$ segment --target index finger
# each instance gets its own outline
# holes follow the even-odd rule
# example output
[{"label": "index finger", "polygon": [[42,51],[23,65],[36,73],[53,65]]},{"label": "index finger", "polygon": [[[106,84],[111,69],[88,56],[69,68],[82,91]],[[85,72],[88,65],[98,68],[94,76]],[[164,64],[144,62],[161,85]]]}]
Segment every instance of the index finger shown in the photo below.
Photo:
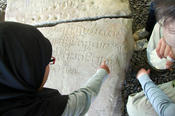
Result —
[{"label": "index finger", "polygon": [[101,65],[105,65],[106,64],[106,60],[104,60],[101,64]]},{"label": "index finger", "polygon": [[158,43],[158,45],[156,49],[157,55],[161,58],[160,52],[161,44],[162,46],[162,41],[161,39]]},{"label": "index finger", "polygon": [[170,54],[171,50],[171,47],[167,45],[165,49],[164,56],[165,57],[169,56],[167,55]]},{"label": "index finger", "polygon": [[164,54],[165,52],[166,47],[167,45],[163,39],[162,40],[159,53],[161,57],[161,58],[165,58]]},{"label": "index finger", "polygon": [[171,50],[168,55],[170,57],[174,59],[175,59],[175,57],[172,51],[173,50]]},{"label": "index finger", "polygon": [[150,69],[148,69],[147,72],[147,74],[150,74]]}]

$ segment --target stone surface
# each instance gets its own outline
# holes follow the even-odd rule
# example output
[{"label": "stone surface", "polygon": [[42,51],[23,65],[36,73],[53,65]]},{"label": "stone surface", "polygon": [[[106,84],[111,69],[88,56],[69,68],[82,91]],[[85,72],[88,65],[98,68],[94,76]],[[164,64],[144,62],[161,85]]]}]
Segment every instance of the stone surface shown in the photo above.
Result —
[{"label": "stone surface", "polygon": [[147,38],[149,36],[149,32],[147,32],[145,28],[141,29],[140,29],[136,31],[133,35],[134,40],[136,41]]},{"label": "stone surface", "polygon": [[132,30],[131,32],[132,24],[132,20],[124,19],[103,19],[97,21],[76,23],[62,24],[52,27],[40,28],[40,30],[51,42],[53,46],[53,56],[56,57],[56,64],[51,67],[50,76],[46,84],[47,87],[52,87],[57,89],[63,94],[68,94],[81,87],[96,71],[102,61],[106,59],[111,71],[110,77],[105,81],[97,98],[91,106],[87,116],[121,116],[121,109],[122,105],[121,98],[121,94],[122,82],[124,81],[125,71],[129,62],[133,49],[133,45]]},{"label": "stone surface", "polygon": [[147,48],[148,42],[148,40],[146,39],[141,39],[143,40],[139,40],[135,42],[135,46],[134,50],[137,51],[141,51]]},{"label": "stone surface", "polygon": [[27,23],[29,24],[33,24],[47,22],[52,21],[67,20],[81,18],[97,17],[102,16],[108,16],[125,15],[130,14],[129,4],[128,0],[8,0],[7,10],[6,17],[7,20]]},{"label": "stone surface", "polygon": [[4,0],[0,0],[0,22],[5,20],[5,13],[6,5],[7,5],[6,2],[8,1]]}]

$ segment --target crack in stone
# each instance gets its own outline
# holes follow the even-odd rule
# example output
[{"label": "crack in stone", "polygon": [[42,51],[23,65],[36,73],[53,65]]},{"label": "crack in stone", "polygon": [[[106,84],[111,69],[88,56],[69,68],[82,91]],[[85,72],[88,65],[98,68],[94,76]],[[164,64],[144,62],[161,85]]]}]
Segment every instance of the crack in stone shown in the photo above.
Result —
[{"label": "crack in stone", "polygon": [[95,17],[81,18],[67,20],[55,21],[41,22],[43,23],[34,24],[32,25],[38,28],[47,27],[51,27],[56,25],[65,23],[78,22],[90,21],[94,21],[102,19],[111,18],[109,19],[116,18],[122,18],[131,19],[132,17],[132,15],[127,15],[123,16],[103,16]]}]

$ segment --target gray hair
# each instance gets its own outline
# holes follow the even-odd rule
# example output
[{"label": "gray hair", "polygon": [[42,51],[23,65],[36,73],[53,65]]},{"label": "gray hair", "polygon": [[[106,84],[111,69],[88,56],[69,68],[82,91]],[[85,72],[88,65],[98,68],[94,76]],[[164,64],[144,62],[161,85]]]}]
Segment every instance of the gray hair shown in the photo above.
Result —
[{"label": "gray hair", "polygon": [[163,20],[163,25],[168,25],[166,24],[173,22],[171,21],[175,21],[175,0],[154,0],[155,4],[156,13],[157,21]]}]

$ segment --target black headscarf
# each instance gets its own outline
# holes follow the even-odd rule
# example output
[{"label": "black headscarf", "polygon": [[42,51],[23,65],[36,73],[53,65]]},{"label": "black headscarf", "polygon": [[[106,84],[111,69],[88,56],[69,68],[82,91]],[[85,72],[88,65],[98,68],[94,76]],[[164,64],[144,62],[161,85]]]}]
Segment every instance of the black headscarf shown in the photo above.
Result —
[{"label": "black headscarf", "polygon": [[0,25],[0,116],[56,116],[60,116],[63,112],[67,103],[68,96],[62,96],[57,90],[46,88],[39,90],[42,83],[46,67],[49,63],[52,53],[52,47],[48,39],[45,38],[41,33],[41,32],[34,27],[29,25],[12,22],[1,22]]}]

